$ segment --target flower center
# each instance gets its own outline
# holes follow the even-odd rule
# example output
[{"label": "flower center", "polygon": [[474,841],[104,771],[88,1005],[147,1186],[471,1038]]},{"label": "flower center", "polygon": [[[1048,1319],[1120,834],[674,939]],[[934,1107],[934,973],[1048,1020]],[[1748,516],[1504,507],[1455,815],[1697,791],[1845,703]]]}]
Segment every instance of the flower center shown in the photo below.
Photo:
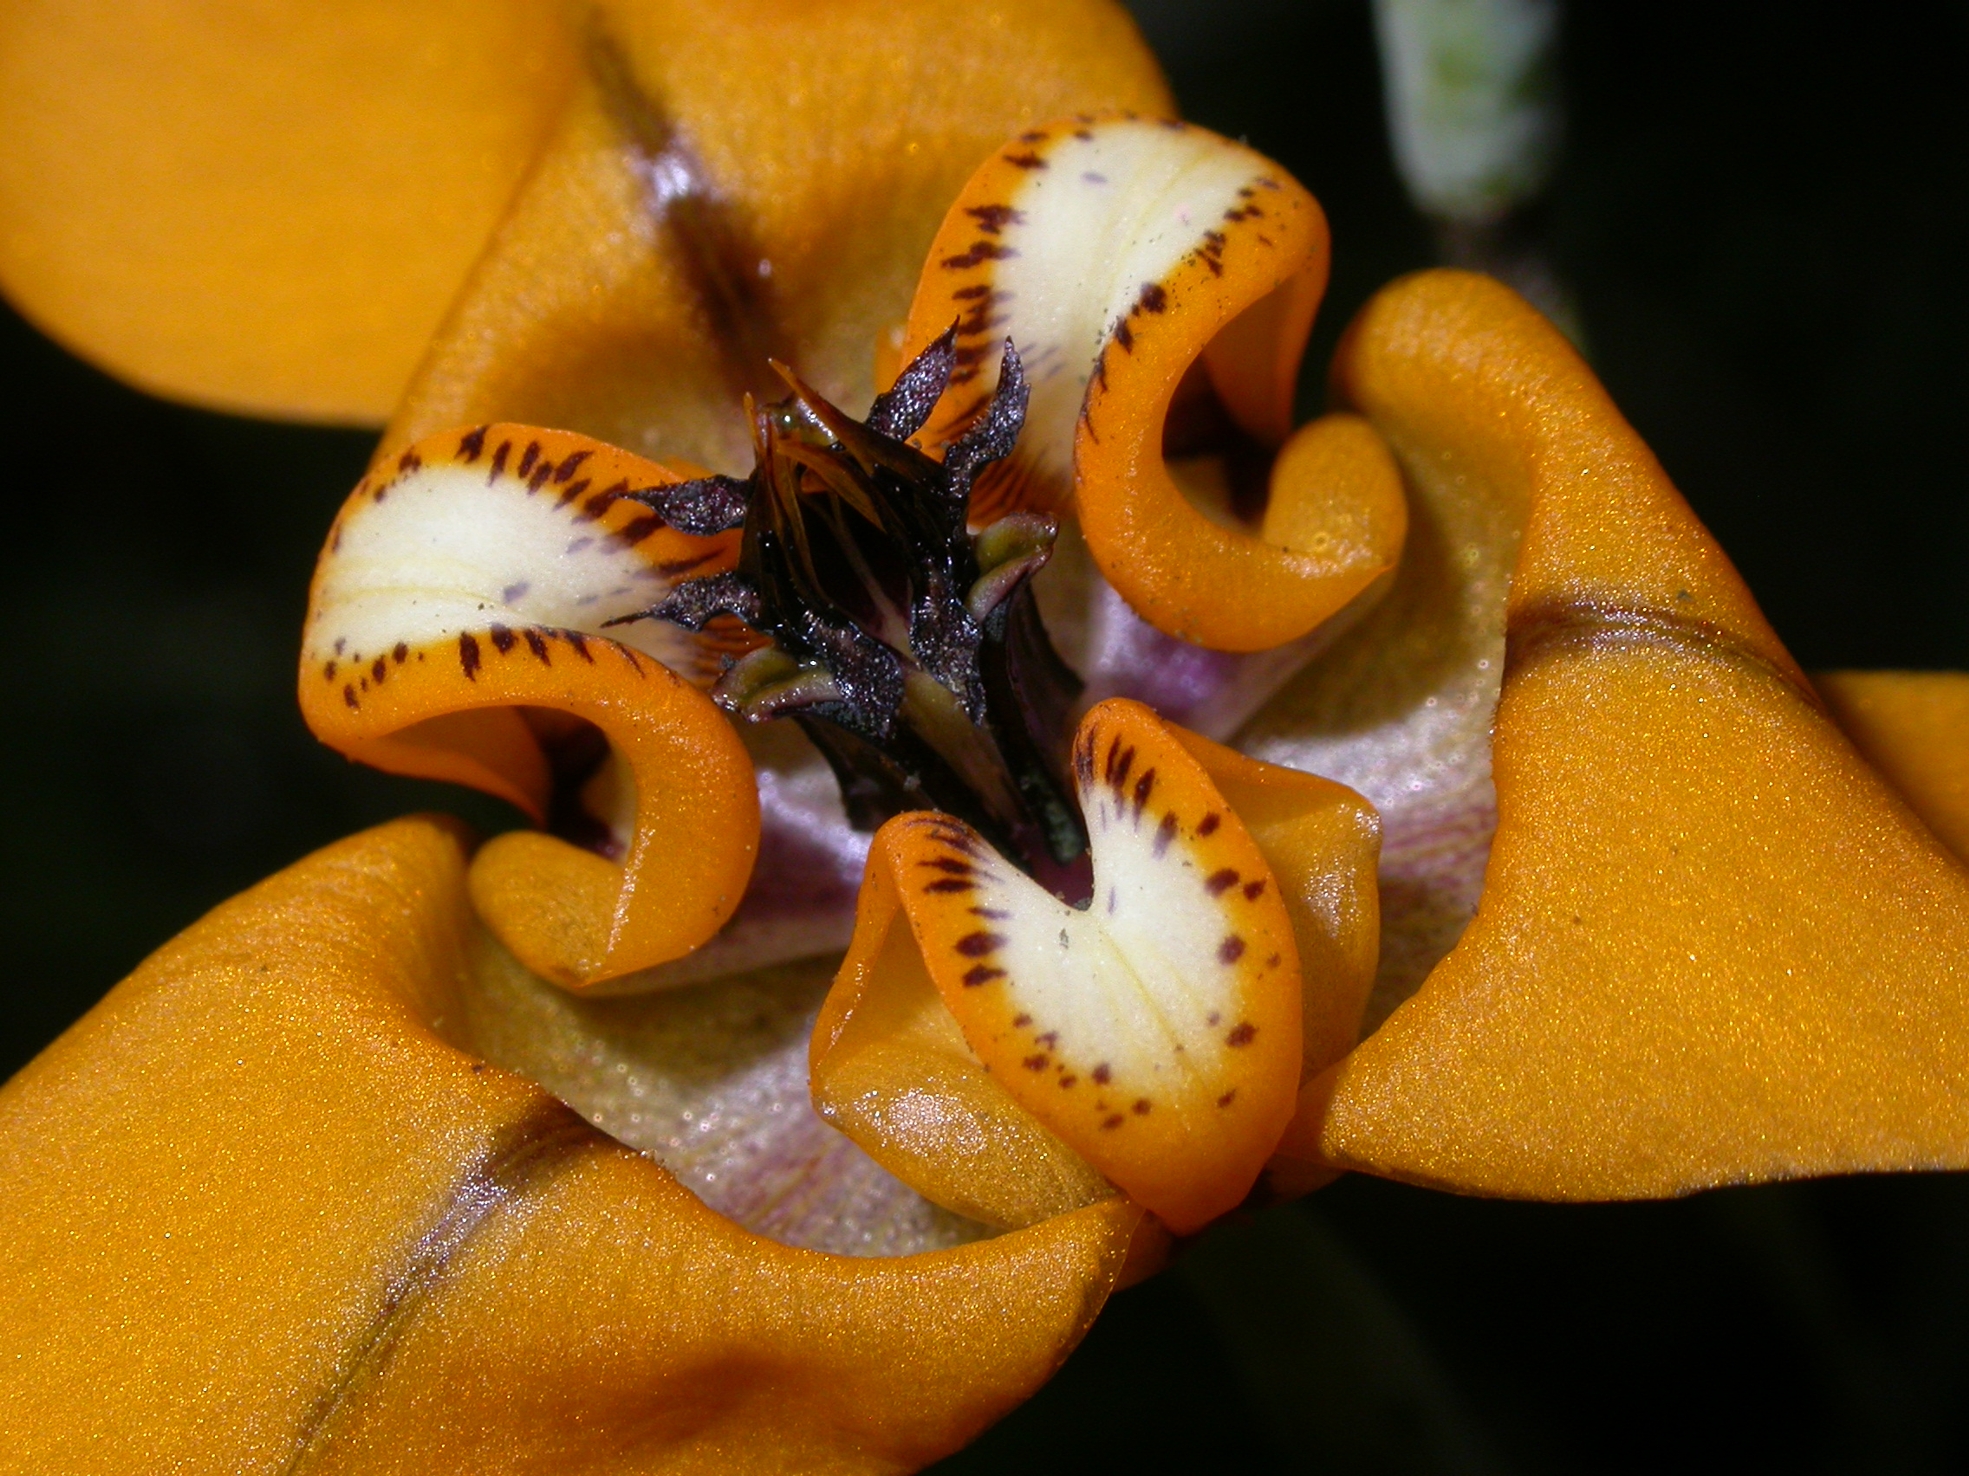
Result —
[{"label": "flower center", "polygon": [[764,642],[728,668],[712,694],[727,711],[754,723],[790,717],[807,732],[835,772],[852,824],[872,830],[896,813],[935,808],[965,819],[1038,880],[1076,901],[1085,896],[1087,837],[1065,774],[1067,719],[1081,683],[1052,648],[1030,589],[1031,578],[1049,560],[1057,528],[1051,517],[1015,512],[972,534],[967,516],[976,474],[1012,451],[1023,424],[1028,390],[1017,355],[1008,343],[995,395],[940,463],[909,444],[943,394],[955,364],[954,333],[946,333],[908,366],[862,421],[855,421],[777,364],[793,394],[764,408],[746,400],[755,446],[755,470],[744,479],[716,476],[639,494],[672,525],[696,534],[743,528],[742,551],[734,571],[684,582],[658,604],[610,623],[660,618],[697,632],[717,616],[736,617]]}]

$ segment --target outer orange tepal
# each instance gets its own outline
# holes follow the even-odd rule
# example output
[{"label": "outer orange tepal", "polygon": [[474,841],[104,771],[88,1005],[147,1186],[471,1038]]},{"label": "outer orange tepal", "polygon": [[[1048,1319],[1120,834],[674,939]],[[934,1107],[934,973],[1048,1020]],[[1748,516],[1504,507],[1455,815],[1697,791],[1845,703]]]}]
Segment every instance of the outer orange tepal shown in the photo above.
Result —
[{"label": "outer orange tepal", "polygon": [[454,1049],[470,922],[462,841],[444,823],[407,819],[338,843],[226,904],[163,949],[0,1092],[0,1344],[9,1350],[0,1406],[9,1469],[86,1473],[168,1468],[183,1471],[890,1471],[915,1468],[959,1446],[1034,1390],[1086,1328],[1119,1270],[1140,1212],[1115,1199],[980,1244],[899,1259],[851,1259],[784,1247],[718,1216],[659,1167],[590,1128],[540,1088]]},{"label": "outer orange tepal", "polygon": [[1727,561],[1569,345],[1514,294],[1483,277],[1434,271],[1388,287],[1354,325],[1335,367],[1340,388],[1442,495],[1514,501],[1527,519],[1508,601],[1509,646],[1492,754],[1500,818],[1477,913],[1461,941],[1373,1036],[1306,1089],[1284,1153],[1458,1190],[1554,1200],[1664,1195],[1725,1183],[1870,1169],[1958,1167],[1969,1163],[1969,876],[1835,729]]}]

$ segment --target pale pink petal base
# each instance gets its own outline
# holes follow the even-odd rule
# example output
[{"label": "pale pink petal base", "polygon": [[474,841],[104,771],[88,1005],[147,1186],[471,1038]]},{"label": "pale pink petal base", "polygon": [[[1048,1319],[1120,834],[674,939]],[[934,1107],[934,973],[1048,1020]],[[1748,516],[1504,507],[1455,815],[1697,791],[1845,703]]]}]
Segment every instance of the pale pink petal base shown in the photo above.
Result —
[{"label": "pale pink petal base", "polygon": [[1475,498],[1422,458],[1403,456],[1412,519],[1404,559],[1384,599],[1293,680],[1237,737],[1236,746],[1255,757],[1343,782],[1368,797],[1382,815],[1382,945],[1376,988],[1363,1021],[1362,1036],[1372,1033],[1454,945],[1475,912],[1497,816],[1490,771],[1491,731],[1505,659],[1505,603],[1522,527],[1520,511]]},{"label": "pale pink petal base", "polygon": [[631,998],[583,999],[536,978],[480,929],[462,1019],[452,1030],[459,1045],[545,1086],[597,1127],[660,1162],[707,1204],[753,1232],[790,1245],[860,1256],[904,1255],[966,1243],[993,1232],[925,1201],[814,1114],[808,1090],[807,1052],[814,1016],[832,977],[832,958]]}]

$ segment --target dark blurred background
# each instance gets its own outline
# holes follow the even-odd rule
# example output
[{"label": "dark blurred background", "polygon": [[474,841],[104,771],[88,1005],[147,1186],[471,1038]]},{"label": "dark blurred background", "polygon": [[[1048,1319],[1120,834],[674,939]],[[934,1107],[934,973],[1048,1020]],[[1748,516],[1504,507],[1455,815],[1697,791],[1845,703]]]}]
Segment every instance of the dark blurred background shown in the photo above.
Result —
[{"label": "dark blurred background", "polygon": [[[1219,1228],[1170,1275],[1119,1296],[1053,1385],[946,1468],[952,1472],[1630,1470],[1958,1471],[1969,1459],[1969,1180],[1922,1175],[1725,1191],[1671,1204],[1565,1207],[1479,1202],[1351,1178],[1301,1204]],[[1780,632],[1806,666],[1969,667],[1962,345],[1969,340],[1969,6],[1575,2],[1560,48],[1567,140],[1538,222],[1599,374],[1748,578]],[[7,946],[0,1062],[11,1073],[161,941],[227,895],[338,835],[411,808],[441,805],[493,827],[507,822],[490,802],[353,768],[311,741],[293,708],[292,670],[308,575],[323,530],[366,459],[366,436],[252,423],[161,404],[107,380],[7,316],[0,327],[9,391],[0,405],[16,520],[0,546],[0,607],[14,636],[0,744],[0,923]],[[1432,260],[1433,236],[1407,203],[1390,161],[1366,0],[1145,1],[1136,8],[1191,117],[1277,156],[1320,196],[1335,229],[1335,274],[1314,359],[1377,283]]]}]

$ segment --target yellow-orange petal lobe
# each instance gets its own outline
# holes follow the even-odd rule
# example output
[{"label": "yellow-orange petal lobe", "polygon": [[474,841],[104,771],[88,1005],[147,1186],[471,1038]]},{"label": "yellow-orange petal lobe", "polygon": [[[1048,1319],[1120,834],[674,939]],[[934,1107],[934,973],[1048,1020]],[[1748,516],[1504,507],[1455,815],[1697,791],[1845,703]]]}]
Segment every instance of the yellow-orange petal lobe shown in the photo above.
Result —
[{"label": "yellow-orange petal lobe", "polygon": [[[679,958],[712,936],[738,906],[758,847],[758,803],[749,758],[726,719],[680,671],[703,681],[715,674],[714,653],[666,622],[608,623],[647,608],[685,579],[731,567],[736,535],[699,536],[678,531],[636,495],[678,483],[671,470],[565,432],[497,424],[441,434],[401,453],[366,477],[339,514],[315,577],[298,682],[303,714],[318,737],[349,756],[391,771],[473,784],[547,819],[557,763],[593,771],[577,801],[613,858],[540,833],[500,836],[474,861],[473,892],[489,925],[536,973],[580,988]],[[615,763],[590,741],[598,729]]]},{"label": "yellow-orange petal lobe", "polygon": [[[1064,903],[1015,869],[961,821],[928,812],[897,817],[879,832],[872,859],[910,923],[910,940],[863,927],[815,1035],[817,1062],[846,1032],[862,1002],[900,1013],[905,987],[872,988],[870,976],[907,965],[893,955],[911,945],[976,1060],[1004,1093],[1101,1174],[1180,1233],[1192,1232],[1241,1202],[1290,1116],[1303,1058],[1299,958],[1288,908],[1263,854],[1176,734],[1139,703],[1102,703],[1082,723],[1075,745],[1075,777],[1093,848],[1093,894],[1085,909]],[[887,927],[896,905],[879,894],[867,901],[860,922]]]},{"label": "yellow-orange petal lobe", "polygon": [[1936,835],[1959,857],[1969,861],[1969,674],[1954,672],[1840,671],[1819,674],[1813,679],[1834,720],[1871,764],[1883,773]]},{"label": "yellow-orange petal lobe", "polygon": [[1164,459],[1165,429],[1178,391],[1200,363],[1208,381],[1190,393],[1218,402],[1238,431],[1274,447],[1287,436],[1298,363],[1327,274],[1326,222],[1314,198],[1272,161],[1197,127],[1150,118],[1078,116],[1021,134],[971,177],[931,249],[907,323],[905,355],[958,324],[958,371],[924,436],[930,444],[948,442],[982,406],[1006,340],[1015,344],[1033,384],[1027,422],[1015,455],[980,484],[978,520],[1005,506],[1074,506],[1098,567],[1142,617],[1169,634],[1222,650],[1266,650],[1301,636],[1340,609],[1396,562],[1406,524],[1398,473],[1375,432],[1358,419],[1309,428],[1308,444],[1277,467],[1262,527],[1244,527],[1221,501],[1222,458],[1193,457],[1178,470]]},{"label": "yellow-orange petal lobe", "polygon": [[0,1092],[0,1341],[10,1352],[0,1411],[11,1466],[89,1476],[142,1469],[617,1473],[627,1470],[896,1472],[948,1454],[1037,1388],[1082,1334],[1124,1266],[1141,1212],[1119,1198],[978,1244],[897,1259],[846,1258],[774,1244],[715,1214],[655,1163],[598,1134],[539,1088],[451,1045],[469,952],[463,839],[441,821],[405,820],[338,842],[221,907],[162,949]]},{"label": "yellow-orange petal lobe", "polygon": [[1453,950],[1356,1051],[1308,1085],[1281,1154],[1472,1192],[1559,1200],[1659,1196],[1720,1184],[1817,1174],[1969,1165],[1969,875],[1835,728],[1728,562],[1564,338],[1511,292],[1486,278],[1437,271],[1395,284],[1370,303],[1344,343],[1337,380],[1408,463],[1458,495],[1523,510],[1525,535],[1509,583],[1507,655],[1491,750],[1499,818],[1476,915]]},{"label": "yellow-orange petal lobe", "polygon": [[334,6],[247,0],[120,0],[116,5],[20,0],[0,9],[0,286],[31,319],[85,357],[151,391],[231,411],[340,422],[381,423],[391,410],[554,119],[575,77],[581,38],[556,7],[533,0],[339,0]]}]

